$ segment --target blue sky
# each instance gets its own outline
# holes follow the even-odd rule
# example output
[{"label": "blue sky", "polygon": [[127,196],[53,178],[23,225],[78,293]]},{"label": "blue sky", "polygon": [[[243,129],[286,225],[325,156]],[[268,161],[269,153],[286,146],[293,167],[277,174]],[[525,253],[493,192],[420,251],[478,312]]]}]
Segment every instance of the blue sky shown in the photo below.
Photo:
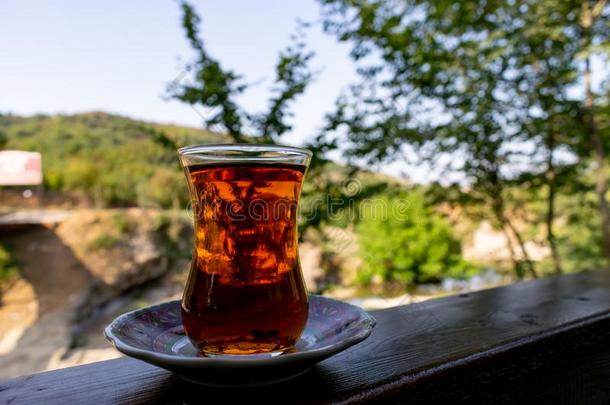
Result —
[{"label": "blue sky", "polygon": [[[182,33],[178,3],[170,0],[90,1],[61,0],[53,1],[33,1],[1,0],[0,9],[0,111],[18,114],[49,113],[70,113],[94,110],[101,110],[153,121],[201,127],[201,117],[188,106],[176,101],[169,101],[163,97],[167,83],[181,74],[183,65],[192,55]],[[290,1],[268,0],[247,1],[243,0],[193,1],[202,19],[202,34],[208,49],[223,65],[243,75],[247,81],[259,83],[238,100],[250,111],[264,109],[273,77],[273,69],[279,51],[284,48],[296,26],[297,16],[309,22],[319,19],[319,4],[313,0]],[[321,125],[323,114],[331,110],[338,93],[356,77],[345,45],[339,44],[330,36],[323,34],[319,24],[309,31],[308,41],[317,54],[312,66],[320,70],[318,78],[294,105],[294,131],[283,141],[299,145]]]}]

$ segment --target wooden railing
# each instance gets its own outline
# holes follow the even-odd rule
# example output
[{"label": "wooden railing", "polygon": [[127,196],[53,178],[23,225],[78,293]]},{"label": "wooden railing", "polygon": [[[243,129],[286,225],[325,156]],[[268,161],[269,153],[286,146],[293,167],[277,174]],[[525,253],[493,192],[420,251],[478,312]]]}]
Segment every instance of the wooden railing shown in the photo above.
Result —
[{"label": "wooden railing", "polygon": [[268,403],[320,403],[373,401],[432,404],[442,402],[533,404],[557,403],[604,403],[610,399],[610,272],[598,271],[574,275],[548,278],[469,294],[465,294],[373,312],[378,322],[373,334],[365,341],[321,363],[304,376],[283,384],[254,389],[214,389],[196,386],[182,381],[169,372],[132,359],[119,359],[0,381],[0,402],[14,404],[63,403],[215,403],[220,399],[228,405],[236,401],[249,404]]}]

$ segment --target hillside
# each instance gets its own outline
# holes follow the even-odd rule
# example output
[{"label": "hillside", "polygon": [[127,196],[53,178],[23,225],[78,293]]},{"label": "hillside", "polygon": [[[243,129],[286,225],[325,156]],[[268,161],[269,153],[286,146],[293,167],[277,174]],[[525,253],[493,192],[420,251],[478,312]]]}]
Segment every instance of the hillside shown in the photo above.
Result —
[{"label": "hillside", "polygon": [[183,176],[178,168],[175,147],[195,143],[221,143],[230,141],[227,136],[200,129],[144,122],[117,115],[100,112],[92,112],[72,115],[39,115],[27,117],[11,115],[0,115],[0,149],[15,149],[42,152],[45,189],[75,195],[97,206],[134,206],[167,207],[182,203],[187,196]]}]

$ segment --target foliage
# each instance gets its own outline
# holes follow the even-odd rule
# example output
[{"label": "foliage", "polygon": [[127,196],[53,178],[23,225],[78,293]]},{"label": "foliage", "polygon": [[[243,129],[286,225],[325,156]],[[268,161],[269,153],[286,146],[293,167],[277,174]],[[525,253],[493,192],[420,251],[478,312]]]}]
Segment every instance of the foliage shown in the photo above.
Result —
[{"label": "foliage", "polygon": [[111,249],[125,239],[131,229],[131,225],[127,218],[124,214],[120,212],[112,216],[111,220],[105,225],[100,233],[94,238],[90,242],[88,247],[93,250],[104,249]]},{"label": "foliage", "polygon": [[8,250],[4,245],[0,244],[0,290],[3,286],[1,285],[12,278],[18,274],[18,268],[11,256],[10,252]]},{"label": "foliage", "polygon": [[104,233],[97,236],[89,243],[88,247],[93,250],[102,250],[109,249],[117,245],[121,240],[121,238],[114,234]]},{"label": "foliage", "polygon": [[[574,181],[564,187],[564,192],[557,197],[557,211],[559,215],[556,227],[557,246],[562,259],[562,265],[563,271],[568,273],[578,271],[603,268],[606,264],[602,249],[602,236],[599,231],[600,223],[600,218],[598,214],[598,202],[593,183],[593,173],[582,170],[575,175],[579,181]],[[533,196],[527,200],[522,208],[533,215],[543,216],[545,211],[544,200]],[[540,263],[540,271],[547,272],[552,271],[553,265],[551,258],[547,258]],[[530,229],[531,233],[537,232],[536,221],[531,221]]]},{"label": "foliage", "polygon": [[164,247],[165,255],[172,264],[182,260],[191,260],[192,250],[191,240],[193,232],[193,225],[192,218],[188,217],[177,211],[169,211],[160,214],[155,218],[154,227],[155,231],[160,237]]},{"label": "foliage", "polygon": [[[352,58],[357,62],[362,79],[337,101],[336,111],[329,115],[328,124],[318,141],[328,149],[341,147],[347,156],[374,161],[405,159],[409,151],[416,151],[420,159],[461,174],[463,184],[467,182],[471,201],[480,201],[497,227],[515,236],[531,276],[537,275],[524,247],[523,237],[515,224],[517,204],[510,200],[511,186],[516,185],[546,190],[533,192],[546,199],[545,213],[537,224],[546,226],[546,237],[555,261],[555,271],[562,272],[554,232],[556,197],[561,188],[575,180],[576,164],[588,165],[592,156],[597,160],[597,190],[602,218],[607,207],[604,144],[601,134],[608,131],[600,116],[604,108],[600,96],[593,108],[588,65],[591,54],[605,48],[609,42],[608,18],[610,9],[604,0],[573,2],[515,0],[511,1],[461,2],[438,0],[381,1],[323,0],[325,30],[352,44]],[[587,98],[573,96],[573,89],[583,85]],[[516,248],[511,246],[515,268],[523,266],[516,258]]]},{"label": "foliage", "polygon": [[425,205],[423,196],[419,192],[400,193],[393,197],[385,195],[372,199],[373,203],[361,208],[361,218],[356,228],[364,265],[359,275],[359,280],[368,285],[376,276],[387,282],[398,282],[407,286],[412,284],[438,281],[445,277],[461,278],[471,276],[477,272],[477,268],[462,259],[460,242],[452,233],[450,225],[440,216]]},{"label": "foliage", "polygon": [[276,143],[280,136],[292,128],[285,119],[291,116],[289,106],[298,96],[302,94],[313,77],[307,65],[314,54],[306,50],[301,29],[292,38],[293,43],[285,48],[280,54],[275,70],[275,81],[267,111],[260,113],[248,113],[241,108],[235,100],[237,96],[245,91],[248,87],[235,72],[226,69],[206,51],[203,40],[199,37],[199,27],[201,20],[192,6],[184,1],[180,3],[182,14],[182,24],[187,38],[195,54],[194,61],[185,67],[189,77],[178,80],[170,84],[169,91],[172,97],[197,107],[206,109],[207,115],[204,121],[207,128],[216,128],[229,134],[234,141],[243,143],[254,140],[265,143]]},{"label": "foliage", "polygon": [[7,141],[5,147],[11,149],[38,151],[42,153],[45,186],[48,190],[68,193],[84,197],[98,207],[138,205],[152,207],[168,207],[187,204],[188,198],[185,180],[177,162],[175,147],[195,143],[220,143],[229,140],[226,136],[202,130],[165,125],[150,124],[111,114],[95,112],[65,116],[44,116],[22,117],[10,115],[0,115],[0,132],[4,133]]},{"label": "foliage", "polygon": [[358,214],[357,206],[360,201],[381,193],[395,191],[405,187],[398,179],[344,165],[329,162],[317,166],[308,173],[306,182],[303,187],[300,204],[301,234],[305,233],[308,228],[319,229],[327,225],[345,227],[358,220]]},{"label": "foliage", "polygon": [[[564,271],[569,272],[602,268],[606,265],[601,247],[601,236],[599,232],[600,221],[597,212],[597,201],[594,193],[590,192],[583,195],[578,195],[568,199],[561,199],[558,205],[563,212],[569,212],[564,221],[558,224],[557,229],[558,244],[563,261]],[[548,260],[541,265],[550,266]]]}]

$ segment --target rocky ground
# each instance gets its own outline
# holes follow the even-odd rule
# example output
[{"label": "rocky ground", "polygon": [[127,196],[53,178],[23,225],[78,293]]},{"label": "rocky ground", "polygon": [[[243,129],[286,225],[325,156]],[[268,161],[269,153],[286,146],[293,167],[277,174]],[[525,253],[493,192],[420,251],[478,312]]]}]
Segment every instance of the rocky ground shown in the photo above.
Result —
[{"label": "rocky ground", "polygon": [[187,222],[182,219],[172,222],[160,212],[140,210],[103,211],[84,210],[76,212],[57,226],[2,230],[0,241],[8,246],[20,270],[20,277],[11,281],[11,286],[5,286],[0,307],[0,378],[109,358],[117,357],[117,353],[103,340],[102,331],[106,321],[121,312],[154,301],[160,301],[180,295],[180,273],[174,270],[186,266],[187,260],[179,256],[180,247],[172,240],[188,239],[181,233],[191,234]]}]

